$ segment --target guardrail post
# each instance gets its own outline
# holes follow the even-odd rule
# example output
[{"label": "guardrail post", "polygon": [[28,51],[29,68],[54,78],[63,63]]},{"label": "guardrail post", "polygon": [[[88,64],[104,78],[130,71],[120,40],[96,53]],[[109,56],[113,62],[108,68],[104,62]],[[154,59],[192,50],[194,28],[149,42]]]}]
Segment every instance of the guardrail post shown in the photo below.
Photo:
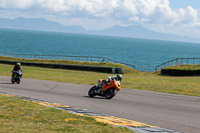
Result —
[{"label": "guardrail post", "polygon": [[176,58],[176,65],[177,67],[177,63],[178,63]]},{"label": "guardrail post", "polygon": [[104,62],[105,60],[104,56],[103,59],[101,62]]},{"label": "guardrail post", "polygon": [[157,72],[157,67],[155,67],[155,72]]}]

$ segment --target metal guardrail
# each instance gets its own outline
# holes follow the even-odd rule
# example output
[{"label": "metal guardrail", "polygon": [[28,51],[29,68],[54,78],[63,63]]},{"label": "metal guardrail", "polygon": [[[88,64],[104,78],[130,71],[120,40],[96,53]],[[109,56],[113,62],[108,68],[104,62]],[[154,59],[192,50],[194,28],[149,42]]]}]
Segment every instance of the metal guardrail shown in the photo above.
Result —
[{"label": "metal guardrail", "polygon": [[155,67],[155,71],[159,71],[160,70],[164,67],[175,66],[183,64],[188,64],[186,65],[190,64],[194,64],[192,65],[196,64],[200,64],[200,57],[196,57],[194,58],[177,58],[167,62],[161,63],[163,64],[158,65]]},{"label": "metal guardrail", "polygon": [[30,59],[47,59],[52,60],[50,59],[55,60],[64,60],[77,61],[81,61],[96,62],[104,62],[105,60],[105,58],[103,57],[99,57],[83,56],[72,56],[56,55],[44,55],[28,54],[18,54],[10,53],[0,52],[1,57],[2,56],[13,57],[19,58]]},{"label": "metal guardrail", "polygon": [[155,66],[139,65],[136,65],[135,68],[135,70],[143,72],[154,72],[155,70]]},{"label": "metal guardrail", "polygon": [[136,65],[120,62],[115,60],[103,57],[84,56],[74,56],[56,55],[45,55],[27,54],[16,54],[12,53],[0,52],[0,55],[3,56],[12,57],[28,59],[36,59],[57,60],[61,60],[78,61],[96,62],[109,62],[113,63],[122,64],[129,67],[134,69],[138,71],[147,72],[154,72],[159,71],[164,67],[172,66],[176,65],[187,64],[200,64],[200,57],[190,58],[177,58],[167,62],[165,62],[159,65],[155,66]]},{"label": "metal guardrail", "polygon": [[96,62],[109,62],[113,63],[122,64],[124,65],[132,68],[135,69],[135,65],[130,64],[121,62],[111,59],[103,57],[99,57],[87,56],[73,56],[57,55],[44,55],[28,54],[16,54],[12,53],[0,52],[1,57],[2,56],[11,57],[21,58],[28,59],[38,59],[55,60],[64,60],[75,61],[79,61]]}]

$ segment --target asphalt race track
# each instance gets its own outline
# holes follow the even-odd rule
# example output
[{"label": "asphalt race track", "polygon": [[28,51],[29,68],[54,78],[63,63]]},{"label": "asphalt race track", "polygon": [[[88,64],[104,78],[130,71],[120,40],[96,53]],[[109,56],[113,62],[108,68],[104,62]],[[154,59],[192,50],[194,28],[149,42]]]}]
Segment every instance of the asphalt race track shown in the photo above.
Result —
[{"label": "asphalt race track", "polygon": [[169,129],[180,132],[187,133],[200,133],[200,97],[187,96],[181,95],[153,92],[137,90],[123,89],[116,95],[113,99],[109,100],[99,97],[91,98],[87,95],[90,85],[86,85],[67,83],[57,82],[38,80],[26,79],[22,79],[21,84],[11,84],[9,77],[0,76],[0,93],[3,92],[11,94],[44,100],[50,102],[54,102],[79,108],[88,109],[96,112],[128,119],[160,127]]}]

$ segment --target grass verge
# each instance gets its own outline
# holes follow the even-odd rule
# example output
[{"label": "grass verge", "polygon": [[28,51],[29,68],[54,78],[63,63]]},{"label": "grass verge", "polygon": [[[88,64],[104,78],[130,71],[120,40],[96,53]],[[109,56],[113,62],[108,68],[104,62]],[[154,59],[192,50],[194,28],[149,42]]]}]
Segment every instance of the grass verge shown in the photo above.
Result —
[{"label": "grass verge", "polygon": [[[123,74],[123,79],[121,83],[122,88],[138,89],[141,90],[156,91],[170,93],[189,95],[196,96],[200,96],[200,77],[180,77],[162,76],[158,73],[148,73],[138,72],[134,74],[133,73]],[[95,85],[97,80],[97,79],[101,78],[105,79],[111,74],[92,72],[81,71],[65,70],[57,69],[53,69],[34,67],[23,66],[23,71],[24,73],[23,78],[46,80],[64,82],[74,83],[81,84],[86,84]],[[11,72],[14,66],[10,65],[6,65],[0,64],[0,75],[3,76],[11,76]],[[23,80],[22,78],[22,82],[23,84]]]},{"label": "grass verge", "polygon": [[13,97],[8,97],[1,94],[0,95],[0,128],[1,132],[13,132],[18,133],[24,132],[51,133],[55,132],[78,133],[128,133],[132,133],[133,132],[125,128],[120,127],[116,127],[106,124],[98,122],[96,122],[93,118],[89,117],[75,115],[67,112],[67,111],[60,110],[48,107],[47,107],[34,103]]}]

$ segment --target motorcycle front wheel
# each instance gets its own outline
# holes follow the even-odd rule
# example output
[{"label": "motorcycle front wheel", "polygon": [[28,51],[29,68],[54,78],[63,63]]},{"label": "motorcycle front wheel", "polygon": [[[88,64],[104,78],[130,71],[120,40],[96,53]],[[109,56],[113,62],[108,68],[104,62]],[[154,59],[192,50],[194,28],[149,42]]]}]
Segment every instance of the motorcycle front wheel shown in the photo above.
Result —
[{"label": "motorcycle front wheel", "polygon": [[96,86],[93,86],[88,92],[89,97],[94,97],[96,95],[94,91],[96,88]]},{"label": "motorcycle front wheel", "polygon": [[15,79],[12,75],[11,79],[11,83],[14,84],[15,83]]},{"label": "motorcycle front wheel", "polygon": [[20,79],[17,79],[19,80],[15,83],[20,84]]}]

